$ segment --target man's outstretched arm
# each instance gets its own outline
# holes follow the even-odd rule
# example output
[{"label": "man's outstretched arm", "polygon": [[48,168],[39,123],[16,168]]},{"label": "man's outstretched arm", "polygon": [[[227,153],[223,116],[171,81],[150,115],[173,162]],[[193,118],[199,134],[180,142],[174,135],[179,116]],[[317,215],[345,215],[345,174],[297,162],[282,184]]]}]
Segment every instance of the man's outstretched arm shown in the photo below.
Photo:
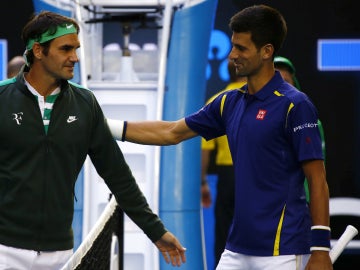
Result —
[{"label": "man's outstretched arm", "polygon": [[139,144],[150,145],[172,145],[180,143],[182,141],[189,139],[198,135],[198,134],[191,130],[187,125],[184,118],[176,121],[148,121],[134,122],[120,121],[108,119],[109,126],[112,133],[115,138],[123,141],[127,141]]}]

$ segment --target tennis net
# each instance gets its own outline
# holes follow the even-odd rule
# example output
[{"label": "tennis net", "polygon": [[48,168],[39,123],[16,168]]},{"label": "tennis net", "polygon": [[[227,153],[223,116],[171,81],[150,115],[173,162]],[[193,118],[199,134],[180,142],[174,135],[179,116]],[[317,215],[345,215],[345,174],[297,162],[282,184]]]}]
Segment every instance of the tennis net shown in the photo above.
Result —
[{"label": "tennis net", "polygon": [[[89,233],[69,260],[60,270],[106,270],[110,269],[112,239],[115,234],[118,239],[123,239],[123,213],[116,201],[113,195],[109,202],[101,215]],[[119,261],[119,266],[113,269],[117,269],[122,270],[123,258],[123,245],[120,243],[117,256]]]}]

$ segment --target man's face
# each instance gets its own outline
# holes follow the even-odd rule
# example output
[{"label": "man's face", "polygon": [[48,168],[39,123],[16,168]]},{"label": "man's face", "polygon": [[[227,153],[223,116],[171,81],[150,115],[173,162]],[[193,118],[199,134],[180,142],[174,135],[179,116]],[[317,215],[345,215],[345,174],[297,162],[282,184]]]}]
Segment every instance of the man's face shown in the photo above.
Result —
[{"label": "man's face", "polygon": [[235,65],[238,76],[250,76],[256,74],[262,65],[262,57],[261,50],[258,50],[254,44],[251,39],[251,33],[247,32],[243,32],[239,33],[233,32],[231,40],[233,45],[229,57],[230,61],[233,61]]},{"label": "man's face", "polygon": [[76,50],[80,47],[80,43],[77,34],[68,34],[63,36],[56,38],[51,42],[47,55],[43,55],[41,62],[43,68],[45,72],[57,80],[62,79],[68,80],[74,77],[74,66],[79,60],[77,56]]}]

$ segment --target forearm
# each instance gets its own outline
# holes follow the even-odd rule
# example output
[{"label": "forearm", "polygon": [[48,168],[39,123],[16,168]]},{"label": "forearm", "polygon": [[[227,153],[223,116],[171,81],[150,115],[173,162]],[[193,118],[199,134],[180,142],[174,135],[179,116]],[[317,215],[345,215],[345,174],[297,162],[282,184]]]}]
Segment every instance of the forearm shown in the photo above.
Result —
[{"label": "forearm", "polygon": [[118,145],[111,137],[108,131],[104,133],[102,130],[107,130],[98,126],[97,131],[105,134],[98,134],[93,137],[89,153],[90,158],[100,176],[105,182],[111,192],[115,197],[119,205],[129,218],[134,221],[137,226],[142,229],[147,236],[153,241],[157,241],[167,231],[157,215],[152,212],[146,199],[146,198],[140,189]]},{"label": "forearm", "polygon": [[175,144],[176,142],[169,139],[166,140],[166,137],[171,135],[165,132],[171,128],[171,122],[153,121],[134,122],[130,122],[130,129],[129,126],[129,122],[120,120],[110,119],[106,119],[113,137],[117,140],[123,141],[127,140],[127,141],[136,143],[140,144],[153,145],[166,145]]},{"label": "forearm", "polygon": [[180,143],[182,141],[189,139],[198,135],[198,134],[191,130],[187,125],[184,118],[176,121],[144,121],[132,122],[110,119],[106,119],[113,137],[117,140],[133,142],[134,143],[148,145],[172,145]]},{"label": "forearm", "polygon": [[322,160],[311,160],[303,163],[303,167],[306,178],[308,179],[310,195],[310,210],[312,219],[311,236],[311,247],[310,245],[311,256],[305,269],[307,270],[314,269],[333,269],[329,254],[330,248],[329,200],[329,192],[326,180],[326,176],[324,164]]},{"label": "forearm", "polygon": [[[329,253],[331,245],[330,244],[331,233],[329,217],[329,193],[327,184],[324,175],[321,179],[312,179],[309,189],[310,189],[310,209],[312,218],[311,237],[311,248],[310,246],[311,256],[306,269],[333,269]],[[318,181],[316,189],[314,187],[315,181]]]},{"label": "forearm", "polygon": [[152,145],[170,145],[178,143],[171,134],[171,130],[174,122],[160,121],[144,121],[142,122],[128,122],[125,135],[125,140],[131,142],[139,144]]},{"label": "forearm", "polygon": [[198,135],[188,127],[185,122],[185,119],[181,119],[177,121],[154,121],[132,122],[128,122],[125,134],[124,140],[131,142],[140,144],[153,145],[172,145],[177,144],[183,141],[192,138]]},{"label": "forearm", "polygon": [[307,177],[309,185],[310,197],[310,210],[312,218],[313,225],[320,225],[329,226],[329,191],[327,183],[326,178],[325,168],[323,162],[319,160],[320,161],[312,161],[311,169],[306,171],[307,173]]},{"label": "forearm", "polygon": [[329,218],[329,192],[327,184],[325,180],[321,181],[320,180],[319,186],[315,189],[310,185],[309,190],[310,188],[310,210],[312,218],[312,221],[313,225],[320,225],[329,226],[330,223]]},{"label": "forearm", "polygon": [[137,186],[132,186],[131,189],[125,189],[121,193],[121,195],[116,196],[117,201],[128,217],[143,231],[152,242],[159,240],[163,234],[167,231],[164,225],[157,215],[152,211],[147,202],[146,199]]}]

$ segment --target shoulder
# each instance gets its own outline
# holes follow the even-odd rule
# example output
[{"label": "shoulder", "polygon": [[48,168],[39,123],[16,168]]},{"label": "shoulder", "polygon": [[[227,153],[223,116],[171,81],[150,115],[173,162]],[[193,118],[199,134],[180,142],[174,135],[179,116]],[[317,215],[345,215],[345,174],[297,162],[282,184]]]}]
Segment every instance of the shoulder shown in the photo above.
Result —
[{"label": "shoulder", "polygon": [[69,88],[75,93],[85,98],[89,99],[94,99],[95,97],[92,91],[84,86],[81,85],[73,82],[71,81],[67,81],[68,85]]},{"label": "shoulder", "polygon": [[73,96],[74,98],[74,102],[76,102],[79,104],[87,104],[90,108],[98,110],[99,106],[100,107],[94,94],[91,90],[83,86],[70,81],[67,81],[65,86],[63,86],[65,91],[63,93],[69,97]]},{"label": "shoulder", "polygon": [[244,94],[245,94],[245,90],[244,90],[240,88],[236,89],[226,89],[219,92],[210,98],[207,102],[207,104],[212,102],[216,99],[220,98],[221,99],[228,97],[235,97],[240,96]]},{"label": "shoulder", "polygon": [[313,116],[317,117],[317,110],[315,106],[308,96],[303,92],[302,92],[294,87],[288,87],[283,93],[286,100],[285,105],[287,109],[287,115],[293,115],[293,117],[297,118],[302,119],[305,117],[313,117]]},{"label": "shoulder", "polygon": [[71,81],[67,81],[69,86],[73,89],[77,91],[79,91],[92,92],[89,89],[79,84],[75,83]]},{"label": "shoulder", "polygon": [[14,85],[14,84],[16,81],[16,77],[15,77],[1,81],[0,82],[0,93],[1,93],[10,86]]},{"label": "shoulder", "polygon": [[230,90],[242,88],[246,83],[246,81],[240,81],[238,82],[232,82],[227,85],[225,89],[226,90]]},{"label": "shoulder", "polygon": [[2,89],[5,85],[5,87],[9,85],[14,84],[16,81],[16,77],[13,77],[13,78],[2,80],[4,81],[0,81],[0,86]]},{"label": "shoulder", "polygon": [[16,79],[16,77],[15,77],[1,81],[0,82],[0,87],[3,86],[4,86],[15,83]]},{"label": "shoulder", "polygon": [[228,94],[228,93],[233,91],[235,93],[245,93],[245,91],[241,89],[246,83],[244,82],[238,82],[234,83],[230,83],[224,90],[222,90],[215,94],[211,97],[210,97],[206,103],[207,104],[211,102],[219,96],[223,96],[223,94]]},{"label": "shoulder", "polygon": [[274,94],[278,96],[282,96],[295,105],[305,101],[310,101],[307,95],[291,85],[287,83],[284,83],[286,84],[280,86],[277,90],[274,91]]}]

